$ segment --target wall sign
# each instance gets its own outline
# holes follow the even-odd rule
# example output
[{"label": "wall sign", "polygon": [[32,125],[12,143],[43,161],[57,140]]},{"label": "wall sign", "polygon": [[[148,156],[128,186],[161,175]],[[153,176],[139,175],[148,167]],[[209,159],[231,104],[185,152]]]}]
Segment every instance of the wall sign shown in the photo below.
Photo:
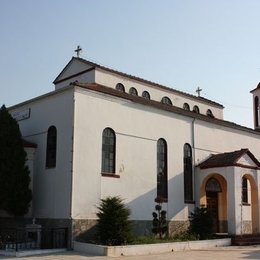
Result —
[{"label": "wall sign", "polygon": [[13,113],[12,112],[12,117],[18,121],[24,120],[30,118],[30,114],[31,110],[30,108],[20,111],[17,111]]}]

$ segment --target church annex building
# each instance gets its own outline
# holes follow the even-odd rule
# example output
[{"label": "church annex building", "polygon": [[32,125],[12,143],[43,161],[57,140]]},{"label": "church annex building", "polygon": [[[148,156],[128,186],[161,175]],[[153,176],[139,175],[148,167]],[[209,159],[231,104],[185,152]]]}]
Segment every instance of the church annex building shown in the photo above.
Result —
[{"label": "church annex building", "polygon": [[[169,235],[180,232],[187,228],[189,214],[197,206],[204,205],[212,209],[214,216],[214,229],[216,233],[241,234],[260,233],[260,130],[259,108],[260,84],[252,92],[254,105],[254,130],[223,120],[223,106],[213,101],[169,88],[140,78],[117,71],[74,56],[54,81],[55,90],[49,93],[10,107],[9,111],[18,122],[25,142],[25,148],[31,173],[33,197],[31,209],[27,217],[34,218],[44,226],[68,227],[73,238],[92,229],[96,222],[97,206],[102,198],[109,196],[120,196],[131,210],[131,218],[134,222],[135,232],[141,234],[148,234],[151,230],[152,213],[154,209],[156,198],[161,198],[169,223]],[[2,211],[2,217],[9,217]]]}]

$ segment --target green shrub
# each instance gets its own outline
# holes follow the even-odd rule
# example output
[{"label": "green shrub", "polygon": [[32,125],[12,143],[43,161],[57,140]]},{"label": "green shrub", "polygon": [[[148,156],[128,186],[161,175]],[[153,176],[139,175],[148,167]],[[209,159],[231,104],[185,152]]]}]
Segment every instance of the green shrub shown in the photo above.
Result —
[{"label": "green shrub", "polygon": [[152,231],[155,235],[159,235],[159,238],[161,238],[166,234],[168,230],[168,226],[166,218],[166,213],[168,213],[164,210],[162,210],[162,207],[160,203],[159,203],[155,206],[155,210],[158,212],[154,212],[152,213],[153,217],[153,223],[152,221],[153,226]]},{"label": "green shrub", "polygon": [[130,209],[126,207],[121,198],[117,197],[109,197],[102,199],[98,208],[99,212],[97,214],[98,218],[97,225],[97,239],[101,244],[106,245],[120,245],[125,244],[131,242],[133,237],[132,234],[132,224],[129,219],[130,215]]},{"label": "green shrub", "polygon": [[213,233],[213,221],[211,213],[206,207],[196,207],[193,213],[191,213],[189,218],[190,220],[190,233],[196,234],[197,235],[199,239],[206,239],[210,237]]}]

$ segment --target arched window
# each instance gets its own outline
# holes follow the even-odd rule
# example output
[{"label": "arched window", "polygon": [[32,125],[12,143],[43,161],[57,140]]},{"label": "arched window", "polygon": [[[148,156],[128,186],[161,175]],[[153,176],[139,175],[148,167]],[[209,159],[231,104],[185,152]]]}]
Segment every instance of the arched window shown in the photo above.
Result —
[{"label": "arched window", "polygon": [[151,100],[150,99],[150,95],[148,91],[143,91],[142,96],[143,98]]},{"label": "arched window", "polygon": [[199,108],[196,104],[193,108],[193,112],[200,114],[198,113],[200,113]]},{"label": "arched window", "polygon": [[243,203],[247,204],[248,202],[248,182],[247,178],[243,177],[242,180],[242,203]]},{"label": "arched window", "polygon": [[183,158],[184,168],[184,199],[186,202],[190,202],[193,201],[193,179],[192,172],[193,174],[192,165],[192,150],[190,145],[186,143],[184,146],[184,154]]},{"label": "arched window", "polygon": [[208,108],[206,115],[212,118],[214,118],[214,116],[211,110],[209,109]]},{"label": "arched window", "polygon": [[123,84],[122,83],[118,83],[116,86],[116,90],[123,92],[125,92],[125,88]]},{"label": "arched window", "polygon": [[133,87],[131,87],[129,91],[129,94],[133,95],[138,96],[138,94],[137,90]]},{"label": "arched window", "polygon": [[57,143],[57,130],[55,126],[51,126],[48,128],[47,137],[46,155],[46,168],[51,168],[56,167],[56,161]]},{"label": "arched window", "polygon": [[167,144],[165,140],[163,139],[159,139],[157,142],[157,197],[158,199],[167,200],[168,198],[168,181],[167,162]]},{"label": "arched window", "polygon": [[259,99],[257,95],[254,100],[254,109],[255,123],[255,127],[258,127],[259,125]]},{"label": "arched window", "polygon": [[212,177],[207,181],[206,186],[206,192],[222,192],[221,186],[217,179],[216,179],[213,177]]},{"label": "arched window", "polygon": [[101,168],[102,173],[115,173],[115,163],[116,143],[116,139],[115,132],[110,128],[106,128],[103,130],[102,139],[102,170]]},{"label": "arched window", "polygon": [[184,103],[183,108],[185,110],[186,110],[190,111],[190,107],[188,103]]},{"label": "arched window", "polygon": [[169,105],[172,105],[172,103],[170,99],[171,98],[169,98],[165,96],[165,97],[162,98],[161,103]]}]

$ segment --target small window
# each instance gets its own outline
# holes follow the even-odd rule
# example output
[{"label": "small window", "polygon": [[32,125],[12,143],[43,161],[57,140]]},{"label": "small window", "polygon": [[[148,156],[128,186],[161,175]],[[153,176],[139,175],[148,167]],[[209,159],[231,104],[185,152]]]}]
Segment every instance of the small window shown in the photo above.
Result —
[{"label": "small window", "polygon": [[55,126],[50,126],[47,133],[47,138],[46,155],[46,168],[52,168],[56,167],[56,159],[57,141],[57,130]]},{"label": "small window", "polygon": [[193,112],[200,114],[198,113],[200,113],[199,108],[199,107],[195,105],[193,108]]},{"label": "small window", "polygon": [[129,94],[133,95],[138,96],[138,94],[137,90],[133,87],[131,87],[129,91]]},{"label": "small window", "polygon": [[148,91],[143,91],[142,96],[143,98],[151,100],[150,99],[150,95]]},{"label": "small window", "polygon": [[125,92],[125,88],[123,84],[122,83],[118,83],[116,86],[116,90],[123,92]]},{"label": "small window", "polygon": [[247,204],[248,202],[248,182],[247,178],[243,177],[242,180],[242,203],[243,203]]},{"label": "small window", "polygon": [[190,107],[188,103],[184,103],[183,108],[185,110],[190,111]]},{"label": "small window", "polygon": [[206,114],[208,115],[206,116],[210,116],[208,117],[214,118],[214,116],[211,110],[209,109],[208,109]]},{"label": "small window", "polygon": [[110,128],[106,128],[103,130],[102,139],[102,173],[115,173],[115,162],[116,144],[116,139],[115,132]]},{"label": "small window", "polygon": [[170,99],[171,98],[169,98],[165,96],[165,97],[162,98],[161,102],[164,104],[168,105],[172,105],[172,103]]}]

